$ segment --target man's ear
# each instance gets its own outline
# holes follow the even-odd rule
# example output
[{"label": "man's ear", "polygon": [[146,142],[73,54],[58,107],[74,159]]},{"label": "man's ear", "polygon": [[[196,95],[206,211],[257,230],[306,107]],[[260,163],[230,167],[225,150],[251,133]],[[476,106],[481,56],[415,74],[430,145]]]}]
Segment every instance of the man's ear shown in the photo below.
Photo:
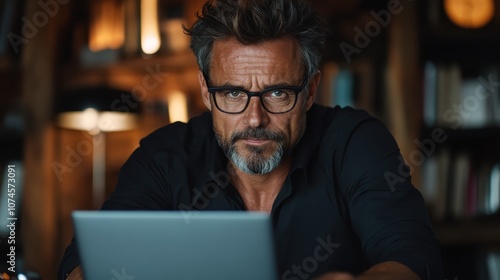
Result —
[{"label": "man's ear", "polygon": [[200,86],[202,98],[204,103],[208,110],[212,111],[211,107],[210,94],[208,91],[207,84],[204,77],[203,73],[201,69],[198,69],[198,78]]},{"label": "man's ear", "polygon": [[308,111],[311,108],[314,103],[315,99],[318,89],[321,77],[321,72],[319,71],[317,71],[310,80],[308,85],[309,89],[307,99],[307,104],[306,106]]}]

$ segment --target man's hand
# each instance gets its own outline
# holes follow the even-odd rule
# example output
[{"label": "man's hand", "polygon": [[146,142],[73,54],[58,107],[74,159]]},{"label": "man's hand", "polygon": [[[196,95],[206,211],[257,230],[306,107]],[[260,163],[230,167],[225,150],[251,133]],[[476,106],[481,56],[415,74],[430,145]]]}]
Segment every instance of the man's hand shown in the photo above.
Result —
[{"label": "man's hand", "polygon": [[353,280],[355,279],[352,275],[348,273],[332,272],[333,273],[329,273],[325,274],[318,278],[313,279],[315,280]]},{"label": "man's hand", "polygon": [[357,277],[353,277],[351,274],[347,273],[334,272],[325,274],[314,280],[380,280],[390,279],[393,280],[420,280],[420,277],[414,272],[406,266],[400,263],[392,261],[388,261],[373,266],[369,270],[362,274]]},{"label": "man's hand", "polygon": [[66,279],[67,280],[83,280],[83,273],[79,264],[78,266],[73,269],[70,273]]}]

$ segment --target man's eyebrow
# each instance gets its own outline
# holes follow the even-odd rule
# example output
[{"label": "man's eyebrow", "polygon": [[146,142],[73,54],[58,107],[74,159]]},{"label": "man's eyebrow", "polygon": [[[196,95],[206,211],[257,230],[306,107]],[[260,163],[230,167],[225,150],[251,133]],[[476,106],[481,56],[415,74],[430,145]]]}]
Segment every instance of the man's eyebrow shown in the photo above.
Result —
[{"label": "man's eyebrow", "polygon": [[264,88],[270,88],[281,87],[286,86],[284,87],[291,86],[296,86],[298,85],[294,83],[284,82],[281,82],[272,84],[268,85],[265,85]]},{"label": "man's eyebrow", "polygon": [[231,82],[227,82],[225,83],[220,86],[217,87],[227,87],[236,88],[245,89],[245,87],[241,85],[232,84]]},{"label": "man's eyebrow", "polygon": [[[265,84],[263,88],[264,89],[280,87],[297,86],[299,85],[297,84],[291,84],[293,83],[286,82],[282,81],[284,82],[280,82],[271,84]],[[224,87],[242,89],[247,89],[247,87],[240,85],[232,84],[231,82],[227,82],[219,86],[213,86],[216,87]]]}]

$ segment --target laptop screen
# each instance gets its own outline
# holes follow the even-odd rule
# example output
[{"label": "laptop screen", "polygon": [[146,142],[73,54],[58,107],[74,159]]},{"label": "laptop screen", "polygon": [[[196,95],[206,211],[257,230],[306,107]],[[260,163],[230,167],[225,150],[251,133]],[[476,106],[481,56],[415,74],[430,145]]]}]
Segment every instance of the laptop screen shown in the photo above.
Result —
[{"label": "laptop screen", "polygon": [[256,280],[277,279],[272,227],[269,214],[254,212],[201,211],[197,212],[163,211],[74,211],[73,218],[82,267],[86,279],[126,280],[141,279],[240,279]]}]

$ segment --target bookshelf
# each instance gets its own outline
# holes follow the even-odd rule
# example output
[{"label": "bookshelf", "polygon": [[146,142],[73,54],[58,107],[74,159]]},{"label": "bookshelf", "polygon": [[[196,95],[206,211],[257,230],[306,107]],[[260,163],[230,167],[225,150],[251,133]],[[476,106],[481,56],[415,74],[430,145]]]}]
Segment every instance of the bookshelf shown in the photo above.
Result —
[{"label": "bookshelf", "polygon": [[[500,171],[500,72],[500,19],[498,15],[485,27],[472,30],[457,27],[448,20],[442,7],[443,1],[419,1],[417,15],[411,20],[410,9],[405,9],[403,17],[395,17],[391,28],[383,31],[369,47],[348,63],[338,52],[338,43],[345,42],[350,43],[354,35],[341,36],[342,32],[334,29],[332,34],[339,39],[332,43],[334,51],[328,52],[322,70],[322,83],[317,101],[326,105],[342,104],[364,109],[384,121],[396,138],[405,159],[409,152],[422,148],[415,146],[414,140],[432,139],[433,131],[439,128],[447,139],[442,143],[437,143],[430,153],[425,155],[424,164],[412,164],[416,171],[412,179],[423,194],[428,204],[435,232],[441,244],[447,279],[496,279],[492,276],[500,269],[500,236],[499,215],[500,197],[498,193],[500,181],[497,175]],[[414,38],[410,34],[418,33],[415,52],[413,48]],[[341,26],[345,24],[336,20],[335,25]],[[363,21],[359,21],[356,26],[363,26]]]},{"label": "bookshelf", "polygon": [[423,24],[420,31],[420,48],[422,83],[422,112],[424,119],[421,131],[421,139],[428,138],[435,129],[442,129],[447,140],[437,145],[435,151],[427,157],[422,167],[422,192],[428,204],[435,232],[441,243],[447,279],[500,279],[500,214],[500,124],[500,53],[496,50],[500,49],[500,15],[497,7],[496,14],[492,20],[483,27],[475,29],[462,28],[453,24],[444,11],[443,1],[425,1],[420,8]]},{"label": "bookshelf", "polygon": [[499,235],[500,237],[500,226],[497,221],[499,217],[463,221],[452,223],[437,225],[434,229],[436,234],[440,239],[442,245],[447,247],[460,246],[475,246],[479,245],[487,247],[494,246],[498,247],[500,244]]}]

